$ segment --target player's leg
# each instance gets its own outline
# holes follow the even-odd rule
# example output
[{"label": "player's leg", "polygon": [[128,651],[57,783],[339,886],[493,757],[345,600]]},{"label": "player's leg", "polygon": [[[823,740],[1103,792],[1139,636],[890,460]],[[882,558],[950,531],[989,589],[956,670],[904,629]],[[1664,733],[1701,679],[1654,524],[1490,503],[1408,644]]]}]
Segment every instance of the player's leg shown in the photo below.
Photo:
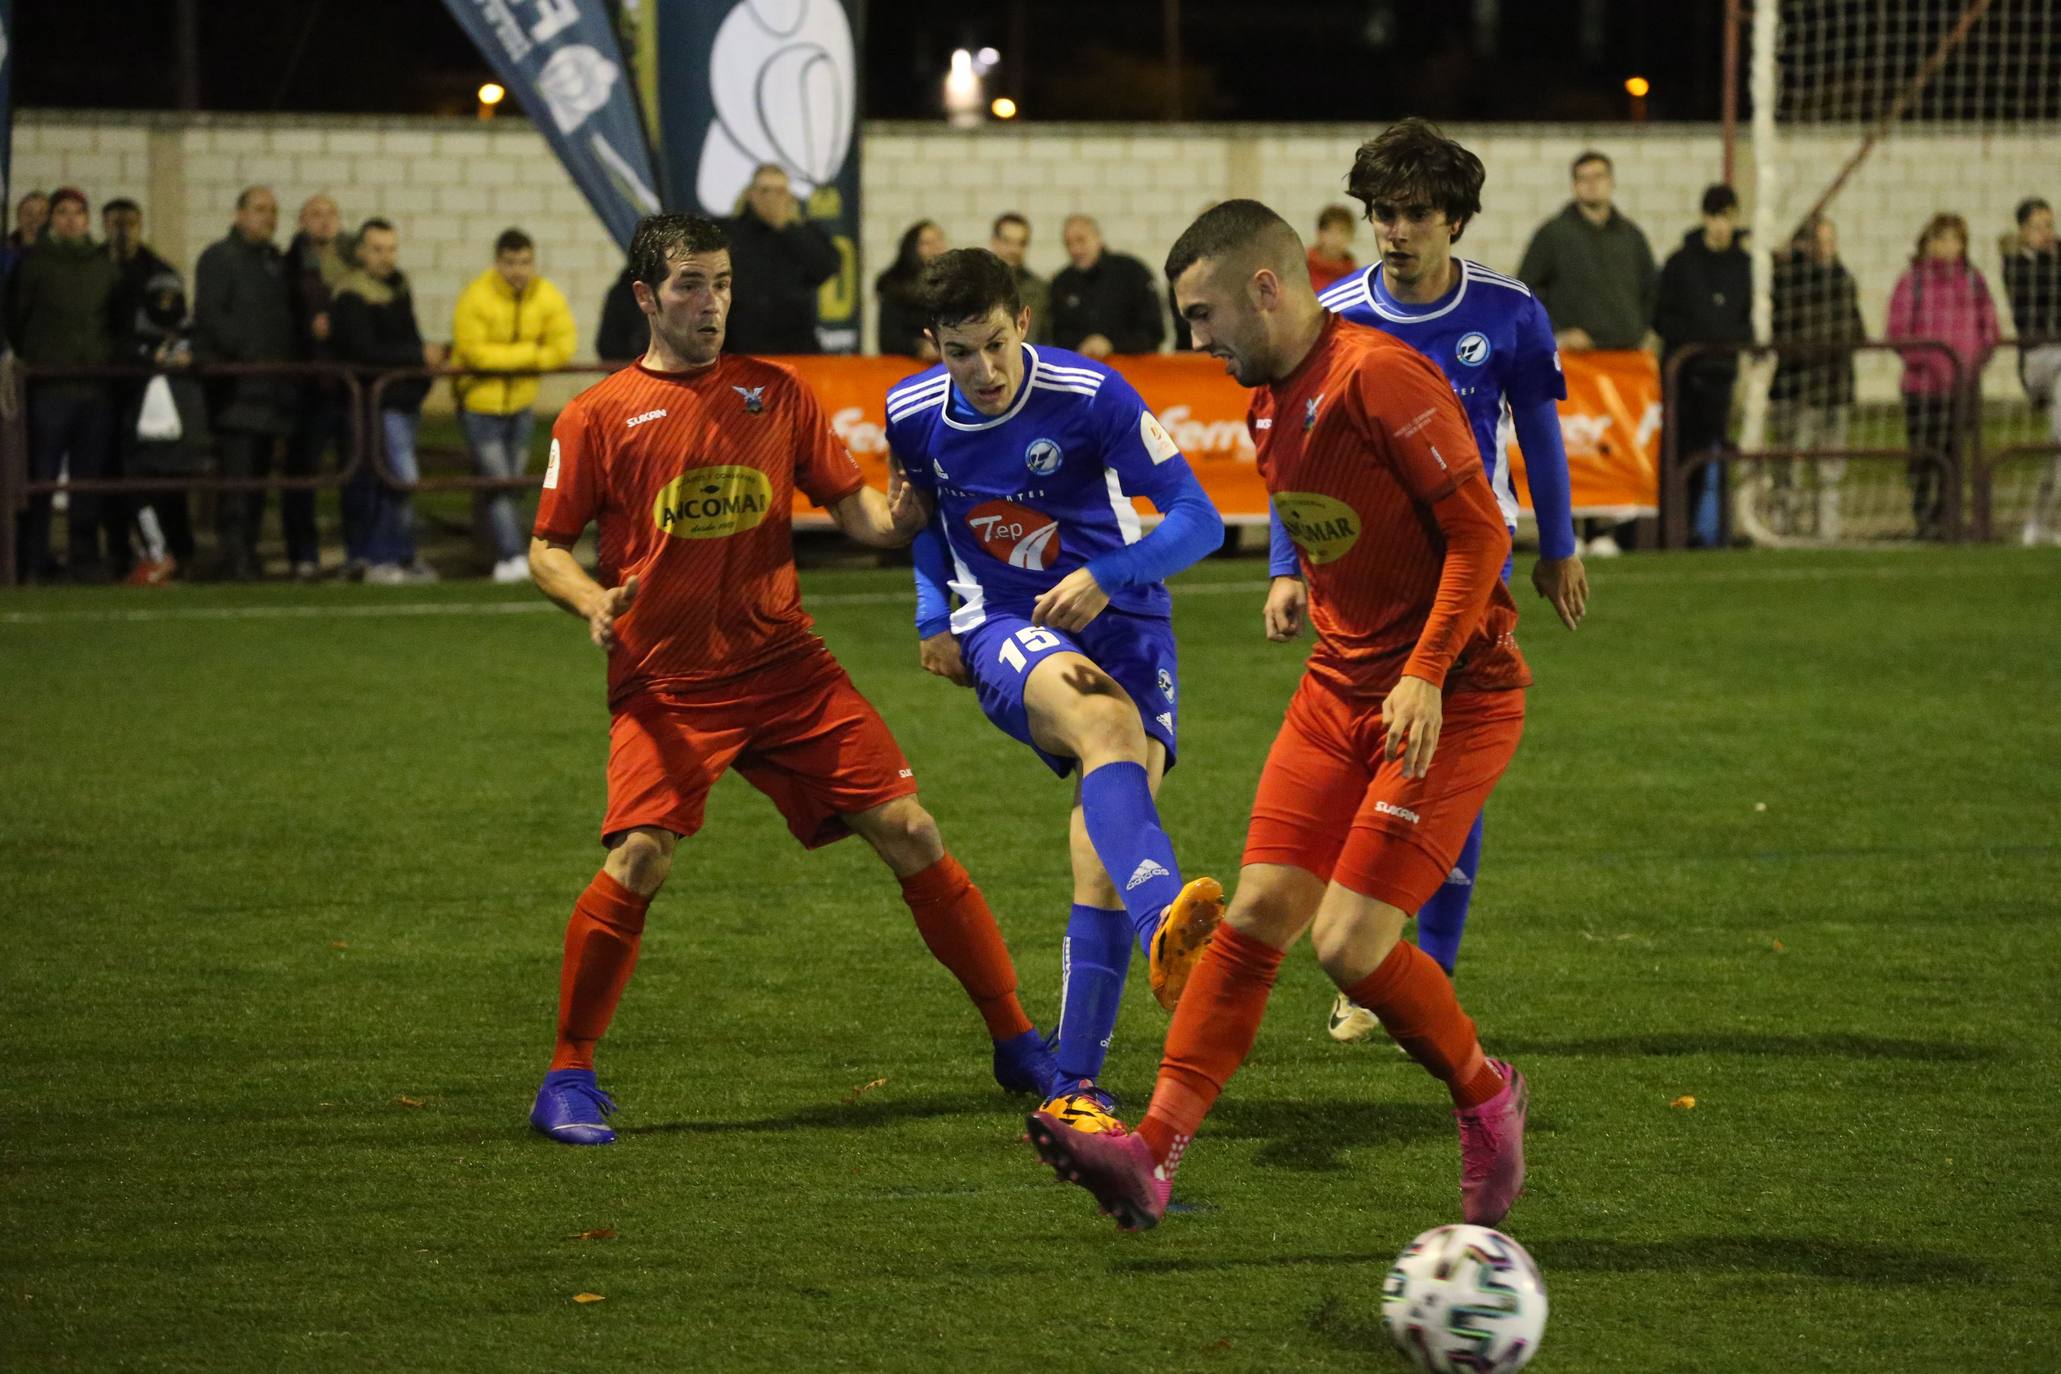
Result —
[{"label": "player's leg", "polygon": [[[1132,931],[1120,897],[1090,839],[1078,787],[1069,820],[1069,852],[1073,877],[1073,901],[1062,951],[1063,967],[1061,1012],[1054,1046],[1059,1080],[1055,1093],[1040,1109],[1081,1130],[1100,1131],[1120,1129],[1115,1101],[1098,1083],[1115,1028],[1131,960]],[[1147,739],[1147,778],[1156,797],[1166,766],[1166,746],[1157,738]]]},{"label": "player's leg", "polygon": [[1155,996],[1171,1010],[1223,910],[1221,887],[1211,878],[1184,883],[1170,840],[1160,820],[1147,763],[1147,739],[1133,695],[1092,660],[1079,652],[1053,652],[1029,667],[1023,690],[1023,703],[1033,742],[1046,753],[1077,760],[1080,773],[1080,806],[1089,841],[1116,886],[1136,939],[1149,958]]},{"label": "player's leg", "polygon": [[595,1048],[610,1024],[635,968],[649,904],[666,879],[678,840],[700,829],[708,790],[743,745],[745,732],[715,717],[634,699],[612,717],[607,807],[601,831],[607,854],[602,867],[576,902],[565,931],[556,1042],[550,1068],[537,1095],[530,1118],[533,1128],[561,1143],[584,1145],[608,1144],[616,1138],[605,1120],[616,1106],[598,1086],[594,1068]]},{"label": "player's leg", "polygon": [[1488,1060],[1443,968],[1422,950],[1399,939],[1410,910],[1420,908],[1440,886],[1469,828],[1515,752],[1522,730],[1524,696],[1515,691],[1448,696],[1437,754],[1428,777],[1405,779],[1398,761],[1383,761],[1357,811],[1314,926],[1313,938],[1319,961],[1345,996],[1374,1013],[1400,1048],[1446,1086],[1454,1105],[1461,1141],[1463,1214],[1470,1224],[1496,1225],[1521,1189],[1524,1175],[1523,1132],[1529,1093],[1521,1074],[1504,1062]]},{"label": "player's leg", "polygon": [[812,849],[850,834],[860,834],[895,875],[922,939],[933,954],[956,978],[981,1015],[991,1038],[996,1079],[1008,1091],[1048,1094],[1054,1072],[1050,1052],[1018,1001],[1016,972],[998,926],[980,890],[946,848],[935,820],[917,799],[914,774],[887,725],[827,652],[822,663],[781,696],[759,701],[751,744],[738,760],[739,774],[775,802],[797,839]]},{"label": "player's leg", "polygon": [[1028,1122],[1033,1145],[1064,1179],[1083,1185],[1126,1230],[1151,1227],[1163,1213],[1182,1154],[1229,1078],[1249,1053],[1283,953],[1315,916],[1333,862],[1346,835],[1338,819],[1357,807],[1372,775],[1354,747],[1342,703],[1306,680],[1292,701],[1259,781],[1237,893],[1225,921],[1202,954],[1173,1016],[1152,1101],[1135,1134],[1089,1136],[1041,1114]]},{"label": "player's leg", "polygon": [[556,1042],[550,1068],[532,1106],[531,1123],[536,1130],[564,1144],[605,1145],[616,1138],[605,1119],[616,1110],[613,1100],[599,1089],[594,1068],[594,1048],[607,1030],[636,965],[648,907],[669,872],[676,836],[660,828],[639,827],[609,836],[607,859],[575,903],[564,934]]},{"label": "player's leg", "polygon": [[1054,1072],[1050,1050],[1021,1005],[1013,962],[990,907],[962,865],[947,851],[934,819],[912,793],[863,812],[841,814],[842,822],[868,842],[895,875],[919,933],[933,957],[955,977],[980,1014],[992,1041],[995,1078],[1005,1090],[1050,1095]]}]

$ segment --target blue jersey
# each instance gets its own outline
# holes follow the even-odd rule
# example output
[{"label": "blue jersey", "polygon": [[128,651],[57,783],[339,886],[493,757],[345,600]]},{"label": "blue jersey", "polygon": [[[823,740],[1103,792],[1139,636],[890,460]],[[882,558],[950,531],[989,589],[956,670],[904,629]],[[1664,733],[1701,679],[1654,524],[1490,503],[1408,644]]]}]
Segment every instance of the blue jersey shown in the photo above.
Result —
[{"label": "blue jersey", "polygon": [[[1439,300],[1425,305],[1404,304],[1391,296],[1382,282],[1380,262],[1336,282],[1319,297],[1325,307],[1349,320],[1394,335],[1436,363],[1445,374],[1466,411],[1494,492],[1508,524],[1515,528],[1519,509],[1501,436],[1507,406],[1519,411],[1567,396],[1550,319],[1527,285],[1468,260],[1456,259],[1461,272],[1459,284]],[[1556,464],[1559,492],[1567,491],[1564,447],[1554,454],[1534,453],[1528,444],[1524,455],[1543,537],[1549,517],[1539,480],[1557,475],[1542,471],[1543,465]],[[1556,503],[1565,510],[1565,496]]]},{"label": "blue jersey", "polygon": [[[1128,382],[1100,363],[1069,351],[1023,347],[1025,379],[1007,412],[990,418],[970,407],[940,364],[897,385],[887,394],[887,441],[910,481],[932,495],[950,565],[949,584],[961,603],[951,616],[950,629],[964,636],[993,614],[1028,616],[1037,599],[1075,569],[1089,565],[1117,610],[1165,619],[1171,603],[1160,576],[1139,576],[1153,560],[1126,556],[1143,532],[1131,496],[1142,494],[1164,513],[1181,497],[1199,498],[1199,487],[1179,449]],[[1202,502],[1216,535],[1176,561],[1182,567],[1217,546],[1222,528]],[[1152,542],[1185,545],[1189,540],[1162,540],[1164,526]]]}]

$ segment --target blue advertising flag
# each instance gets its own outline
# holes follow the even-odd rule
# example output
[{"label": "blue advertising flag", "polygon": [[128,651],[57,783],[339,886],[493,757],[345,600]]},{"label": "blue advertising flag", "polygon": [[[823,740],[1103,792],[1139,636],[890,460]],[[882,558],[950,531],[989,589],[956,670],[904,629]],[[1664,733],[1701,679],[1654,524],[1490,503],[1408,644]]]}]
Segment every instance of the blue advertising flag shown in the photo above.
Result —
[{"label": "blue advertising flag", "polygon": [[619,244],[627,251],[638,218],[659,210],[652,165],[630,72],[626,68],[604,0],[445,0],[448,7],[510,91],[518,99]]},{"label": "blue advertising flag", "polygon": [[738,214],[756,168],[767,164],[783,170],[807,220],[836,248],[839,269],[816,290],[816,339],[824,352],[857,352],[860,339],[858,234],[860,205],[858,141],[859,101],[856,30],[860,0],[643,0],[656,5],[655,46],[657,126],[668,206],[723,218]]}]

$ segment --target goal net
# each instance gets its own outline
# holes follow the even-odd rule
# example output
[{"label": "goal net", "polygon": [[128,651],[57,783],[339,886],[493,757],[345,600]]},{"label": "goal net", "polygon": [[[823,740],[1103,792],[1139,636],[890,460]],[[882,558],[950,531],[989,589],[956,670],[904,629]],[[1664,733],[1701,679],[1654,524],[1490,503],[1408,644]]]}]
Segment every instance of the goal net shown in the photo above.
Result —
[{"label": "goal net", "polygon": [[[1756,335],[1777,345],[1748,375],[1742,451],[1825,456],[1742,464],[1734,488],[1734,525],[1756,542],[1779,545],[1940,538],[1958,511],[1963,531],[2017,539],[2052,500],[2054,422],[2036,357],[2028,390],[2015,342],[1985,352],[1986,339],[2030,340],[2057,330],[2009,288],[2052,277],[2051,215],[2019,224],[2018,209],[2030,199],[2061,200],[2061,2],[2049,0],[1764,0],[1752,20],[1750,76]],[[1934,338],[1944,345],[1896,351],[1883,343]]]}]

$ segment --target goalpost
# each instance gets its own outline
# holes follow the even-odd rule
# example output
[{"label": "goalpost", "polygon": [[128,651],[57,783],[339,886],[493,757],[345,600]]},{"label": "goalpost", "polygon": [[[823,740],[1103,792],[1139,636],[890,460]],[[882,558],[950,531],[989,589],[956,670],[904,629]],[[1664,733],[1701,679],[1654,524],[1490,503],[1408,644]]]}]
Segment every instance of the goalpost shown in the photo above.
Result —
[{"label": "goalpost", "polygon": [[[2061,0],[1728,0],[1729,37],[1747,45],[1750,122],[1738,149],[1751,163],[1755,336],[1776,347],[1745,369],[1741,452],[1799,455],[1793,460],[1740,463],[1733,494],[1734,526],[1759,544],[1808,545],[1935,537],[1958,504],[1969,533],[2017,537],[2051,472],[2049,419],[2019,380],[2019,347],[2006,345],[1984,359],[1970,346],[1986,295],[2001,339],[2021,338],[2006,285],[2007,263],[2026,252],[2015,211],[2028,198],[2061,202]],[[1921,234],[1947,216],[1965,224],[1965,259],[1922,265]],[[1900,282],[1904,283],[1896,333],[1903,338],[1942,338],[1950,347],[1913,350],[1911,376],[1897,351],[1884,347]],[[1959,491],[1946,491],[1938,473],[1958,475]],[[1728,147],[1740,131],[1727,120]]]}]

